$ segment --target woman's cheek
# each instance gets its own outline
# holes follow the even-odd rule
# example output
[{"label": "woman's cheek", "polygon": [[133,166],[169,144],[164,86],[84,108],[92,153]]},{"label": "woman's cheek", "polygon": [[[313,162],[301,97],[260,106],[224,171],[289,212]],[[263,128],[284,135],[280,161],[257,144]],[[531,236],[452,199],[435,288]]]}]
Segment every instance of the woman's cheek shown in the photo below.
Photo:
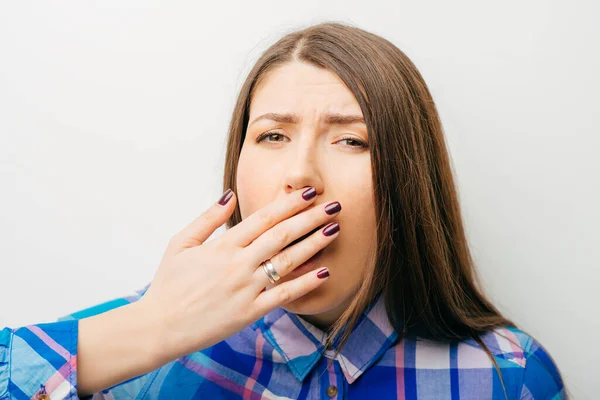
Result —
[{"label": "woman's cheek", "polygon": [[273,186],[278,184],[275,181],[276,177],[272,175],[273,168],[269,168],[269,164],[258,158],[246,154],[245,156],[240,156],[240,161],[238,165],[237,178],[237,193],[240,210],[243,218],[247,217],[273,200],[272,194],[277,187]]},{"label": "woman's cheek", "polygon": [[238,202],[242,218],[245,218],[253,212],[254,206],[253,202],[256,201],[256,192],[260,190],[255,187],[253,180],[254,173],[252,170],[252,163],[248,163],[244,154],[242,151],[238,165],[236,186],[237,190],[236,194],[238,198]]}]

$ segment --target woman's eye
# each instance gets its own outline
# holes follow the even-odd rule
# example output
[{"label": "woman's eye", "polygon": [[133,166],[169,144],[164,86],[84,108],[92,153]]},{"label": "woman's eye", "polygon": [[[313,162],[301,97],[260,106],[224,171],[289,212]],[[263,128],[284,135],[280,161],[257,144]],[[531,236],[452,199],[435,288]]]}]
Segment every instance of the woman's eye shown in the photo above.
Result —
[{"label": "woman's eye", "polygon": [[[266,132],[262,134],[257,138],[256,142],[260,142],[264,140],[265,138],[276,137],[282,137],[284,136],[280,133],[274,132]],[[277,140],[268,140],[268,142],[280,142]]]},{"label": "woman's eye", "polygon": [[367,147],[367,145],[361,141],[355,140],[357,139],[347,138],[345,138],[340,140],[340,142],[346,141],[355,143],[354,144],[349,146],[350,147],[356,147],[358,148],[363,147]]},{"label": "woman's eye", "polygon": [[[258,136],[256,140],[257,143],[265,140],[269,143],[273,143],[282,142],[285,137],[283,134],[276,132],[266,132]],[[352,138],[343,138],[335,143],[345,142],[349,143],[345,147],[356,148],[367,148],[368,146],[367,144],[359,140]],[[275,140],[277,139],[283,139],[281,140]]]}]

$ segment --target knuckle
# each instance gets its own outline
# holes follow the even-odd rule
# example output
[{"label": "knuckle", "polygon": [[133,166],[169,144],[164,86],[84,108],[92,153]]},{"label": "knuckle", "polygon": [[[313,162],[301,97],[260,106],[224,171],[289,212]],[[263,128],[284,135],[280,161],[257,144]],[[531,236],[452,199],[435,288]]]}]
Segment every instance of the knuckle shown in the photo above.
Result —
[{"label": "knuckle", "polygon": [[279,301],[281,304],[285,304],[292,300],[292,295],[289,288],[290,287],[285,286],[278,286],[279,289],[277,294],[278,296]]},{"label": "knuckle", "polygon": [[267,227],[271,227],[274,221],[274,217],[272,213],[268,210],[263,209],[259,211],[258,212],[257,217],[262,225]]},{"label": "knuckle", "polygon": [[231,252],[231,248],[230,250],[226,241],[221,240],[221,238],[215,238],[215,239],[208,241],[206,241],[203,245],[205,249],[208,248],[212,250],[213,252],[221,254],[221,253],[225,253],[229,254]]},{"label": "knuckle", "polygon": [[176,233],[178,234],[173,235],[169,241],[168,243],[168,247],[171,247],[179,245],[180,242],[181,244],[181,238],[179,233]]},{"label": "knuckle", "polygon": [[201,213],[200,218],[202,221],[207,222],[212,222],[218,217],[218,213],[215,207],[210,207],[203,212]]},{"label": "knuckle", "polygon": [[271,240],[279,246],[277,247],[283,248],[289,241],[290,235],[288,231],[287,230],[280,227],[276,227],[271,229]]},{"label": "knuckle", "polygon": [[289,251],[285,251],[281,252],[277,255],[277,259],[276,263],[280,266],[280,270],[286,272],[292,269],[293,263],[290,257]]}]

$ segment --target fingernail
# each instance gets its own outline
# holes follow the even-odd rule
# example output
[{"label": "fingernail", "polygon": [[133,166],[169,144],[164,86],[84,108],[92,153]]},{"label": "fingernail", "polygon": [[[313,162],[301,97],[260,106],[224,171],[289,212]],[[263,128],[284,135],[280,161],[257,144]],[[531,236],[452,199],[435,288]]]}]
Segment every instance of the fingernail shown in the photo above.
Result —
[{"label": "fingernail", "polygon": [[311,187],[309,188],[303,192],[302,196],[304,199],[305,200],[309,200],[316,196],[316,189],[313,187]]},{"label": "fingernail", "polygon": [[331,236],[336,233],[340,230],[339,225],[339,224],[335,222],[331,222],[333,223],[328,224],[322,231],[325,236]]},{"label": "fingernail", "polygon": [[340,211],[341,211],[341,204],[338,202],[336,201],[329,204],[325,207],[325,210],[327,214],[332,215]]},{"label": "fingernail", "polygon": [[320,279],[323,279],[329,276],[329,272],[327,268],[323,268],[317,273],[317,277]]},{"label": "fingernail", "polygon": [[231,189],[227,189],[229,190],[225,191],[218,202],[221,205],[226,205],[233,195],[233,193]]}]

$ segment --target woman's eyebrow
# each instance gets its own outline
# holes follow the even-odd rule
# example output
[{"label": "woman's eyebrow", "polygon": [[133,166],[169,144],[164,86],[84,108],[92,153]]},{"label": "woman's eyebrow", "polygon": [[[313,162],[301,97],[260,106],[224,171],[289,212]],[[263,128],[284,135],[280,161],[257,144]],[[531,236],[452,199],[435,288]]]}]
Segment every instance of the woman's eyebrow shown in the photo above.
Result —
[{"label": "woman's eyebrow", "polygon": [[[345,115],[337,113],[327,113],[322,116],[322,120],[327,124],[349,125],[355,123],[365,123],[364,117],[361,115]],[[266,113],[254,119],[249,125],[249,126],[260,120],[266,119],[281,123],[298,124],[301,120],[301,118],[295,114],[287,113],[282,114],[278,113]]]}]

